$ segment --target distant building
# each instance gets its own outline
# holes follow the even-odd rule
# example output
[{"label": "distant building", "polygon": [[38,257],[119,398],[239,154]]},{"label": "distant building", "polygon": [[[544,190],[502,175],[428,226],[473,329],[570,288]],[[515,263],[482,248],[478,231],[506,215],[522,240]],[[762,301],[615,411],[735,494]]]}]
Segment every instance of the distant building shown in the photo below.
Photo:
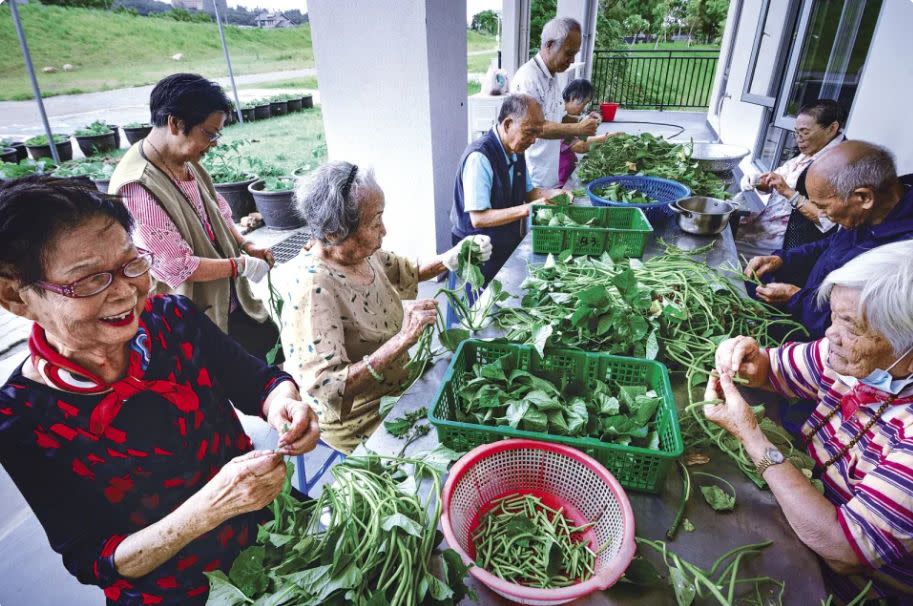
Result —
[{"label": "distant building", "polygon": [[255,17],[255,23],[257,27],[270,29],[277,28],[282,28],[293,27],[295,24],[287,18],[284,14],[279,11],[271,11],[273,12],[264,11]]}]

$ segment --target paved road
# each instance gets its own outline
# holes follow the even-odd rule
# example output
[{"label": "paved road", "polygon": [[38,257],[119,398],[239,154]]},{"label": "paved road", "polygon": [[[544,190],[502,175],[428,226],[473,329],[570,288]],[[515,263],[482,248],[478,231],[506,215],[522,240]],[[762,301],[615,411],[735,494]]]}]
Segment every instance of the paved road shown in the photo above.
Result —
[{"label": "paved road", "polygon": [[[153,85],[99,92],[49,97],[43,101],[53,130],[71,133],[74,129],[103,117],[107,122],[121,125],[136,121],[149,121],[148,101]],[[43,133],[38,105],[33,101],[0,101],[0,137],[22,138]],[[317,75],[315,67],[306,69],[235,76],[238,86]],[[239,90],[241,101],[263,95],[263,91],[255,90]],[[227,85],[229,80],[225,77],[216,79],[220,84]]]}]

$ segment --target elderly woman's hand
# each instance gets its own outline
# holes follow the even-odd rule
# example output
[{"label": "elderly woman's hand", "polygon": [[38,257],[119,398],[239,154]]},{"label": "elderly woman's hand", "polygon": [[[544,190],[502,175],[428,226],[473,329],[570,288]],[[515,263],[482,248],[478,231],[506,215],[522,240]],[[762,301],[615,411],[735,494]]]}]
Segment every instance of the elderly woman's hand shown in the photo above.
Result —
[{"label": "elderly woman's hand", "polygon": [[768,380],[770,369],[769,357],[761,350],[756,340],[746,336],[737,336],[722,342],[717,349],[715,355],[715,368],[721,375],[730,375],[737,374],[748,381],[748,387],[759,387],[765,384]]},{"label": "elderly woman's hand", "polygon": [[705,393],[705,401],[713,401],[723,397],[723,401],[716,404],[704,404],[704,413],[707,419],[723,428],[741,441],[745,440],[753,430],[757,429],[757,419],[748,402],[742,397],[729,374],[725,373],[718,376],[711,375]]},{"label": "elderly woman's hand", "polygon": [[765,182],[767,191],[775,191],[782,196],[788,199],[792,197],[797,192],[789,186],[781,175],[775,172],[767,173]]},{"label": "elderly woman's hand", "polygon": [[784,262],[782,258],[776,255],[768,255],[766,256],[757,256],[750,259],[744,271],[744,275],[751,277],[760,278],[768,273],[777,271],[783,266]]},{"label": "elderly woman's hand", "polygon": [[758,299],[773,305],[779,305],[787,303],[801,288],[793,284],[772,282],[768,284],[756,287],[756,292]]},{"label": "elderly woman's hand", "polygon": [[215,516],[215,520],[219,523],[242,514],[261,509],[273,501],[281,490],[284,482],[286,469],[282,455],[272,451],[253,451],[234,458],[224,465],[215,476],[206,483],[197,495],[202,499],[203,515]]},{"label": "elderly woman's hand", "polygon": [[300,400],[298,396],[292,397],[280,395],[270,402],[267,418],[268,423],[279,433],[278,449],[281,454],[293,456],[309,452],[315,448],[320,435],[318,418],[310,406]]},{"label": "elderly woman's hand", "polygon": [[483,234],[476,234],[464,238],[455,246],[440,256],[441,262],[449,271],[457,271],[459,263],[459,254],[463,245],[467,240],[473,242],[479,246],[481,257],[483,263],[489,260],[493,249],[490,237]]},{"label": "elderly woman's hand", "polygon": [[263,248],[257,247],[252,241],[245,241],[241,248],[244,252],[253,257],[259,258],[267,262],[271,268],[274,266],[275,262],[273,254],[270,247]]},{"label": "elderly woman's hand", "polygon": [[435,323],[438,314],[437,303],[434,299],[423,299],[410,302],[404,303],[404,317],[402,327],[399,333],[400,338],[408,345],[410,346],[416,343],[426,327]]}]

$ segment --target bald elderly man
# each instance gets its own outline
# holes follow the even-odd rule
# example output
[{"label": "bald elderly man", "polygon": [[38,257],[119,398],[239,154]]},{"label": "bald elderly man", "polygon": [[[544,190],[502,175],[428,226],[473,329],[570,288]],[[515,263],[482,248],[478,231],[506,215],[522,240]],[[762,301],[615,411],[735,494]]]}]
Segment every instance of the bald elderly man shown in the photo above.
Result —
[{"label": "bald elderly man", "polygon": [[765,284],[756,288],[755,297],[788,311],[794,319],[808,329],[811,339],[820,339],[830,324],[830,307],[819,308],[816,302],[817,289],[828,274],[865,251],[889,243],[913,238],[913,174],[898,179],[893,155],[885,148],[863,141],[845,141],[824,154],[811,165],[806,180],[809,201],[826,214],[829,219],[841,228],[823,240],[789,250],[777,250],[772,255],[753,257],[746,267],[745,274],[758,276]]}]

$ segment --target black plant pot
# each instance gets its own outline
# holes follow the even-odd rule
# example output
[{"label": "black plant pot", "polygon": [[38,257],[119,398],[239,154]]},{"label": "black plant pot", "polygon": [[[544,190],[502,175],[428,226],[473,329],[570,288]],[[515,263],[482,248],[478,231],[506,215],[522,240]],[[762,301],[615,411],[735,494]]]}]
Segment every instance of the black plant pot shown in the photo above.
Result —
[{"label": "black plant pot", "polygon": [[114,133],[115,143],[115,149],[119,149],[121,145],[121,139],[119,126],[114,124],[106,124]]},{"label": "black plant pot", "polygon": [[257,180],[248,186],[248,190],[253,196],[257,210],[262,216],[267,227],[277,230],[285,230],[296,229],[303,226],[305,222],[298,214],[293,201],[294,194],[293,190],[270,192],[261,191],[265,183],[261,180]]},{"label": "black plant pot", "polygon": [[132,145],[138,141],[146,137],[152,129],[152,125],[143,125],[145,126],[138,127],[124,128],[124,133],[128,142]]},{"label": "black plant pot", "polygon": [[313,108],[313,96],[309,94],[301,97],[302,105],[303,109]]},{"label": "black plant pot", "polygon": [[248,179],[243,181],[228,183],[218,183],[214,184],[215,189],[225,199],[232,211],[232,218],[237,224],[241,218],[253,212],[256,208],[253,196],[248,189],[248,186],[257,180],[257,176],[252,176]]},{"label": "black plant pot", "polygon": [[288,113],[300,111],[302,108],[302,99],[291,99],[287,101],[288,109]]},{"label": "black plant pot", "polygon": [[111,132],[106,134],[87,136],[75,136],[80,149],[85,156],[88,157],[117,149],[115,133]]},{"label": "black plant pot", "polygon": [[[50,145],[27,145],[26,147],[31,158],[35,160],[42,158],[53,158]],[[71,141],[69,140],[56,144],[60,162],[71,161],[73,152]]]},{"label": "black plant pot", "polygon": [[15,141],[11,143],[8,146],[15,149],[17,153],[17,162],[24,160],[28,157],[28,153],[26,147],[22,141]]},{"label": "black plant pot", "polygon": [[254,107],[255,115],[255,119],[258,120],[267,119],[271,117],[271,108],[270,104],[259,105]]},{"label": "black plant pot", "polygon": [[272,117],[284,115],[288,113],[288,105],[286,101],[278,101],[270,103],[270,108],[271,115]]},{"label": "black plant pot", "polygon": [[18,153],[16,149],[12,147],[5,147],[0,149],[0,161],[8,163],[18,163]]},{"label": "black plant pot", "polygon": [[251,107],[252,108],[242,108],[241,113],[244,121],[253,121],[256,119],[255,114],[255,108]]}]

